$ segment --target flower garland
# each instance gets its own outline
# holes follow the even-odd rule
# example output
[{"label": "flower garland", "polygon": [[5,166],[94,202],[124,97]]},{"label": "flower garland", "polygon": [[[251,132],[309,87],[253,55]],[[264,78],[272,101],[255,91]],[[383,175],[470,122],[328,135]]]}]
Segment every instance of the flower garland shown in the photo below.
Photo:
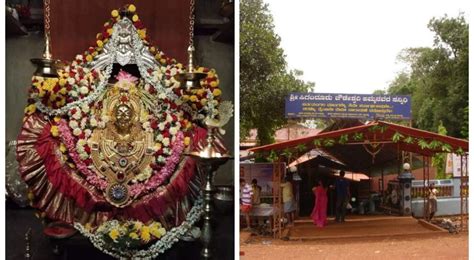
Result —
[{"label": "flower garland", "polygon": [[193,207],[188,213],[185,220],[179,226],[175,227],[168,231],[158,240],[149,247],[149,248],[141,250],[122,250],[119,248],[114,247],[114,243],[108,243],[104,238],[103,234],[99,233],[100,234],[89,232],[91,231],[78,222],[74,223],[74,227],[91,241],[94,246],[103,252],[119,259],[129,259],[133,258],[144,259],[153,259],[168,249],[175,243],[181,239],[200,218],[203,212],[203,200],[201,195],[195,202]]},{"label": "flower garland", "polygon": [[166,180],[173,172],[178,162],[180,161],[181,155],[184,149],[183,133],[179,131],[170,156],[166,160],[165,166],[161,169],[159,173],[155,173],[146,183],[138,183],[131,185],[130,190],[131,196],[136,197],[142,195],[146,191],[150,191],[154,190]]},{"label": "flower garland", "polygon": [[65,145],[68,151],[70,156],[75,164],[78,170],[85,175],[86,179],[89,183],[103,191],[107,189],[108,183],[103,179],[99,178],[97,174],[90,169],[88,167],[79,157],[75,149],[75,140],[68,128],[67,123],[62,119],[58,124],[59,131],[61,132],[61,140]]}]

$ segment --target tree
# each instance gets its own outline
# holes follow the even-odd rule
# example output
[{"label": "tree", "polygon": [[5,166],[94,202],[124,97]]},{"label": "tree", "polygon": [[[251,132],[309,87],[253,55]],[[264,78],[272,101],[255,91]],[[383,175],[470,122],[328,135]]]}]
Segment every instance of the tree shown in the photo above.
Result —
[{"label": "tree", "polygon": [[[445,179],[446,177],[446,173],[445,169],[446,165],[445,166],[446,160],[446,154],[444,153],[439,153],[434,156],[433,157],[432,164],[436,169],[436,179]],[[447,131],[445,127],[443,126],[442,122],[439,122],[438,130],[438,134],[442,135],[446,135]]]},{"label": "tree", "polygon": [[462,14],[455,18],[444,17],[431,19],[428,24],[428,28],[435,34],[433,48],[409,48],[402,51],[398,58],[409,65],[409,71],[400,72],[387,89],[388,94],[412,95],[413,124],[418,128],[436,132],[440,121],[445,125],[449,135],[467,139],[468,119],[468,35],[469,27]]},{"label": "tree", "polygon": [[240,119],[241,138],[245,137],[251,128],[256,128],[258,133],[257,138],[260,145],[272,143],[275,130],[285,124],[284,110],[285,98],[291,92],[305,92],[314,87],[314,83],[307,83],[298,78],[302,75],[302,71],[288,71],[283,50],[280,46],[280,38],[274,31],[273,19],[268,9],[268,5],[261,0],[242,0],[240,4]]}]

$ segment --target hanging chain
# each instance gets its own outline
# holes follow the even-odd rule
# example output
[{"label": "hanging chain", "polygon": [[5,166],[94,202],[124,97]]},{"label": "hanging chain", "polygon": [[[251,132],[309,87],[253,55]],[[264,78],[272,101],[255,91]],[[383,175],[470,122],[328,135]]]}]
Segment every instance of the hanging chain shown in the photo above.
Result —
[{"label": "hanging chain", "polygon": [[50,0],[44,0],[44,26],[45,34],[49,36],[50,34]]},{"label": "hanging chain", "polygon": [[190,21],[189,34],[189,46],[194,46],[194,31],[195,13],[195,0],[190,0],[190,15],[189,17]]}]

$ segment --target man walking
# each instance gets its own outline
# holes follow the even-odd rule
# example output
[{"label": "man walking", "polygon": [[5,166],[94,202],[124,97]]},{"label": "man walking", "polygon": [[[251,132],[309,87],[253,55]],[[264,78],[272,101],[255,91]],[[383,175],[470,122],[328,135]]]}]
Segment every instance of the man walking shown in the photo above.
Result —
[{"label": "man walking", "polygon": [[336,180],[335,190],[336,188],[336,222],[344,222],[345,220],[345,216],[347,204],[350,196],[349,184],[348,180],[344,179],[345,171],[341,170],[339,175],[341,176]]}]

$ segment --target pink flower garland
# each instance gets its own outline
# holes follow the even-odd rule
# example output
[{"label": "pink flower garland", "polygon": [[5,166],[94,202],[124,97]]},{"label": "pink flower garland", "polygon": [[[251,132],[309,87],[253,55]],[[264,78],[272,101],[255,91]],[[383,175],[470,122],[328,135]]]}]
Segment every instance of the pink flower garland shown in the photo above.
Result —
[{"label": "pink flower garland", "polygon": [[[171,155],[166,158],[166,164],[161,168],[160,172],[155,174],[145,183],[141,183],[133,184],[130,188],[131,196],[136,197],[147,191],[150,191],[155,189],[165,181],[173,172],[180,159],[182,153],[184,149],[184,136],[181,131],[177,133],[175,142],[173,142]],[[107,181],[100,178],[80,159],[78,154],[75,150],[75,138],[73,137],[65,120],[61,120],[58,124],[58,128],[62,134],[60,135],[62,141],[67,148],[72,159],[76,165],[78,170],[84,174],[88,182],[101,190],[105,190],[108,185]]]},{"label": "pink flower garland", "polygon": [[68,149],[70,156],[74,162],[78,170],[83,173],[86,177],[86,179],[89,183],[103,191],[108,187],[108,182],[100,178],[91,170],[88,167],[79,157],[78,153],[76,151],[75,142],[75,138],[73,137],[65,120],[61,120],[58,124],[58,128],[62,134],[60,135],[62,141]]},{"label": "pink flower garland", "polygon": [[177,133],[175,142],[173,142],[173,146],[171,155],[166,159],[165,167],[164,165],[161,169],[159,173],[155,174],[145,183],[138,183],[131,186],[130,190],[131,196],[136,197],[140,195],[146,191],[150,191],[155,189],[165,181],[173,172],[176,166],[180,160],[181,154],[184,149],[184,141],[183,143],[184,136],[181,131]]}]

